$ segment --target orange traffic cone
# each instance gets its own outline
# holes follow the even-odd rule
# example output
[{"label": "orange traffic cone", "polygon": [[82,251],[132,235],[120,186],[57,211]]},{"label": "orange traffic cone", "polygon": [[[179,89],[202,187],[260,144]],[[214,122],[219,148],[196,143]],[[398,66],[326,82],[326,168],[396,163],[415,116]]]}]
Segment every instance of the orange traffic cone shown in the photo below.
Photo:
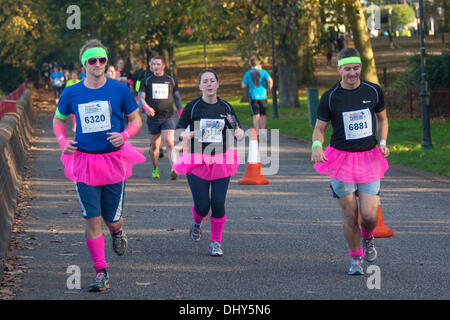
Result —
[{"label": "orange traffic cone", "polygon": [[[374,230],[373,236],[376,238],[390,237],[393,236],[394,232],[393,230],[385,226],[384,221],[382,216],[381,205],[379,205],[378,208],[378,219],[377,224]],[[358,217],[358,221],[360,226],[361,217],[359,213]]]},{"label": "orange traffic cone", "polygon": [[238,181],[239,184],[250,185],[256,185],[269,184],[269,180],[264,177],[261,172],[261,165],[259,157],[258,140],[257,136],[257,132],[254,127],[252,133],[250,140],[249,147],[249,151],[247,164],[246,171],[243,178]]}]

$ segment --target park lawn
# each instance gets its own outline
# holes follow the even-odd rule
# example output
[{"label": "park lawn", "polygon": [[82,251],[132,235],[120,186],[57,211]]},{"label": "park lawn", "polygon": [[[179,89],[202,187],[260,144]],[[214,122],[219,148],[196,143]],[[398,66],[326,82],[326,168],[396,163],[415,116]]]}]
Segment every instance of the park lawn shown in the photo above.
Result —
[{"label": "park lawn", "polygon": [[[207,59],[208,63],[217,64],[221,64],[233,61],[235,62],[240,60],[240,58],[234,54],[230,54],[230,52],[235,52],[237,47],[237,43],[233,41],[218,41],[211,44],[207,44],[206,48],[207,54]],[[204,64],[204,51],[203,44],[199,43],[184,43],[175,49],[175,54],[179,65],[188,66],[193,65]]]},{"label": "park lawn", "polygon": [[[422,123],[421,119],[397,118],[395,119],[389,119],[389,127],[388,144],[391,153],[388,159],[389,162],[403,165],[415,168],[445,176],[450,176],[450,124],[448,120],[442,119],[431,119],[431,135],[433,146],[431,149],[421,149],[422,133]],[[300,97],[300,108],[293,109],[285,108],[279,108],[278,112],[279,118],[272,118],[272,105],[270,99],[267,121],[267,129],[279,129],[281,134],[283,134],[304,140],[311,141],[313,129],[309,124],[306,101],[306,97]],[[252,127],[252,120],[247,102],[240,102],[240,97],[225,98],[234,106],[239,121],[245,126]],[[324,146],[329,144],[332,129],[330,125],[327,131]]]}]

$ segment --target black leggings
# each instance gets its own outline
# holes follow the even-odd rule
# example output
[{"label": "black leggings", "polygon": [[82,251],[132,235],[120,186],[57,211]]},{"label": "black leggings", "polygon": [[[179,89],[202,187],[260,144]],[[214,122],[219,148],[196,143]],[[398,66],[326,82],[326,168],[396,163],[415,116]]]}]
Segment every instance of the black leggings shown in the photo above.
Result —
[{"label": "black leggings", "polygon": [[[211,216],[218,219],[225,217],[225,201],[229,183],[231,177],[227,177],[210,181],[202,179],[192,174],[188,174],[187,178],[192,194],[194,202],[194,207],[198,216],[206,216],[211,208]],[[211,197],[209,193],[210,185],[211,187]]]}]

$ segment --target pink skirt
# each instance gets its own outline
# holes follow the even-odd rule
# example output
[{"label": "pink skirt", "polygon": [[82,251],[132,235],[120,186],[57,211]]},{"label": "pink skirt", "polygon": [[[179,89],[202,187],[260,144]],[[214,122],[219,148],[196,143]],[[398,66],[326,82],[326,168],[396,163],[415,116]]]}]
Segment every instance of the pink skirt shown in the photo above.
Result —
[{"label": "pink skirt", "polygon": [[132,167],[136,164],[145,162],[144,150],[134,147],[130,143],[126,143],[118,150],[110,153],[100,154],[90,154],[77,151],[71,155],[61,154],[61,160],[65,168],[65,174],[68,179],[77,182],[84,183],[88,185],[95,186],[113,184],[123,181],[132,176]]},{"label": "pink skirt", "polygon": [[186,175],[187,174],[192,174],[202,179],[210,181],[226,177],[229,177],[236,174],[238,166],[241,164],[237,154],[233,148],[230,148],[224,153],[212,155],[206,155],[198,153],[193,153],[183,152],[173,166],[173,170],[178,174]]},{"label": "pink skirt", "polygon": [[354,152],[342,151],[329,146],[328,146],[324,154],[328,161],[315,163],[314,167],[318,173],[327,175],[334,179],[345,182],[352,183],[367,183],[378,180],[384,177],[384,174],[389,168],[387,160],[382,155],[378,147],[375,147],[371,150],[360,152]]}]

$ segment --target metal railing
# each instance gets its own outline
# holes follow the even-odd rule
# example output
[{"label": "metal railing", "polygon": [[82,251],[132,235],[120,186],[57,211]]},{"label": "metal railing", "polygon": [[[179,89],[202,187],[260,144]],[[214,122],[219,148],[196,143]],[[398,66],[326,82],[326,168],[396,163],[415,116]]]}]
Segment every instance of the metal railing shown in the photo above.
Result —
[{"label": "metal railing", "polygon": [[[410,117],[411,118],[420,118],[421,116],[420,89],[385,89],[383,90],[385,97],[385,103],[388,114],[389,117],[398,118]],[[428,107],[430,117],[445,117],[450,120],[450,88],[444,89],[435,89],[429,90]]]},{"label": "metal railing", "polygon": [[28,80],[26,81],[25,81],[18,87],[13,91],[7,95],[4,99],[0,100],[0,119],[7,113],[11,113],[9,112],[15,113],[16,111],[16,103],[17,101],[25,90],[27,85]]}]

